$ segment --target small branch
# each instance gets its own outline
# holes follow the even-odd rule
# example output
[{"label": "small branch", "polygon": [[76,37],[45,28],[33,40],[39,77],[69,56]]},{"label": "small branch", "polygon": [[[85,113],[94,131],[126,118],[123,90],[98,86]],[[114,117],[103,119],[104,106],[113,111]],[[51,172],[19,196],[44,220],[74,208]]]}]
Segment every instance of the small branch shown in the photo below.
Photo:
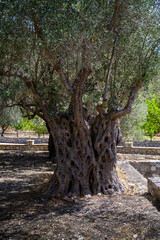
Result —
[{"label": "small branch", "polygon": [[10,108],[20,106],[18,107],[22,106],[18,103],[13,103],[15,104],[8,104],[10,105],[6,104],[4,105],[3,103],[3,107],[0,108],[0,110],[2,110],[6,108]]},{"label": "small branch", "polygon": [[39,79],[38,78],[38,68],[40,60],[40,55],[39,53],[36,61],[35,64],[35,80]]},{"label": "small branch", "polygon": [[109,88],[110,78],[113,62],[113,61],[115,54],[116,49],[117,35],[116,36],[114,42],[113,49],[112,50],[112,54],[110,60],[109,66],[107,74],[105,87],[103,101],[105,102],[107,99],[108,90]]},{"label": "small branch", "polygon": [[97,105],[96,109],[98,112],[101,118],[103,118],[103,116],[105,113],[105,105],[108,105],[108,100],[104,101],[103,102],[103,103],[99,105]]},{"label": "small branch", "polygon": [[110,31],[115,32],[115,29],[117,25],[118,16],[121,8],[122,8],[123,4],[124,4],[125,0],[115,0],[115,5],[114,7],[115,9],[110,23],[108,27],[107,25],[107,29]]},{"label": "small branch", "polygon": [[73,93],[73,90],[68,78],[64,72],[61,61],[60,57],[58,57],[58,59],[56,55],[57,61],[56,62],[54,61],[53,60],[51,56],[56,54],[56,51],[54,51],[50,52],[48,49],[47,44],[43,38],[41,32],[42,34],[42,30],[39,28],[34,14],[32,14],[33,24],[34,22],[35,33],[40,39],[42,42],[43,43],[46,55],[46,56],[41,59],[42,60],[44,60],[46,57],[47,56],[52,64],[54,64],[54,68],[57,72],[60,77],[60,78],[62,82],[62,83],[68,92],[72,97]]},{"label": "small branch", "polygon": [[35,31],[36,35],[41,39],[41,31],[37,24],[37,22],[34,14],[32,14],[32,17]]},{"label": "small branch", "polygon": [[145,55],[144,59],[146,60],[149,53],[151,50],[153,52],[155,48],[156,48],[160,41],[160,37],[159,39],[157,39],[151,44],[150,45]]},{"label": "small branch", "polygon": [[6,83],[0,82],[0,84],[6,87],[8,87],[8,82]]},{"label": "small branch", "polygon": [[[13,77],[17,78],[17,77],[23,80],[26,85],[28,89],[31,93],[34,99],[37,104],[41,109],[43,113],[45,120],[46,120],[52,124],[56,122],[54,120],[52,117],[52,122],[50,122],[50,114],[48,114],[48,107],[46,102],[42,100],[41,100],[39,95],[36,91],[34,87],[33,82],[25,76],[24,75],[12,72],[3,72],[0,68],[0,76],[9,77]],[[56,117],[55,113],[54,116],[55,117]],[[52,114],[53,116],[53,113]]]},{"label": "small branch", "polygon": [[130,113],[131,111],[132,106],[136,98],[138,92],[142,85],[142,80],[141,78],[139,79],[132,84],[130,95],[126,106],[125,108],[119,111],[115,111],[110,113],[112,118],[121,118],[121,117],[126,115]]},{"label": "small branch", "polygon": [[82,42],[82,68],[85,68],[87,64],[87,60],[86,51],[86,41],[85,36]]},{"label": "small branch", "polygon": [[74,92],[72,87],[68,78],[64,72],[61,61],[60,57],[59,56],[57,63],[54,68],[60,77],[61,81],[62,81],[62,83],[70,95],[73,96]]}]

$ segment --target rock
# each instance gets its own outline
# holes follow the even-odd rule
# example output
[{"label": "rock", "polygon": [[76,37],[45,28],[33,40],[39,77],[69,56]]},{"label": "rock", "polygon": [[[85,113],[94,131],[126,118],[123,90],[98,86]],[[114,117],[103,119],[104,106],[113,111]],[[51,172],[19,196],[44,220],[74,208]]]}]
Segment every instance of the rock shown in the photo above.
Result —
[{"label": "rock", "polygon": [[153,178],[148,178],[148,191],[152,196],[156,198],[160,201],[160,177],[151,177]]},{"label": "rock", "polygon": [[62,198],[64,199],[63,200],[67,201],[68,202],[72,202],[74,201],[70,198],[66,196]]},{"label": "rock", "polygon": [[89,199],[90,197],[91,199],[91,195],[89,194],[84,196],[86,197],[85,198]]},{"label": "rock", "polygon": [[135,185],[132,183],[130,183],[128,184],[131,189],[134,189]]},{"label": "rock", "polygon": [[75,202],[75,204],[80,204],[80,201],[76,199],[74,200]]},{"label": "rock", "polygon": [[139,236],[136,234],[132,236],[134,237],[133,238],[135,239]]},{"label": "rock", "polygon": [[102,193],[99,193],[96,195],[101,196],[102,196]]}]

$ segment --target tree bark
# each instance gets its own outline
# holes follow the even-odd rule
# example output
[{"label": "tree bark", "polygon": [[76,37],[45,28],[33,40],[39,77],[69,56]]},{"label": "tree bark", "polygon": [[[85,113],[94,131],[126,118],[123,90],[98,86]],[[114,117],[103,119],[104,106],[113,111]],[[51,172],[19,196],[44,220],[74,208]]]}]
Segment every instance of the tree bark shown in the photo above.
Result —
[{"label": "tree bark", "polygon": [[51,130],[48,124],[46,122],[46,126],[48,130],[49,136],[48,144],[49,158],[53,163],[56,163],[56,152],[53,138],[51,134]]},{"label": "tree bark", "polygon": [[118,178],[116,169],[117,151],[117,146],[120,142],[122,138],[120,131],[119,123],[119,119],[113,119],[107,115],[102,118],[101,115],[97,117],[93,126],[92,127],[92,138],[96,160],[99,178],[99,187],[98,192],[100,192],[104,194],[108,194],[117,192],[121,192],[125,189],[123,187],[120,183]]},{"label": "tree bark", "polygon": [[54,163],[56,162],[56,153],[54,144],[52,135],[50,133],[49,135],[48,146],[49,156],[50,160]]},{"label": "tree bark", "polygon": [[110,119],[106,115],[103,119],[101,116],[96,117],[94,123],[91,128],[85,119],[85,127],[78,127],[74,122],[72,116],[61,118],[57,123],[57,130],[51,129],[51,134],[54,140],[57,165],[55,172],[50,180],[43,190],[47,195],[60,196],[72,196],[94,194],[100,193],[109,194],[117,192],[121,193],[124,190],[119,181],[116,170],[116,162],[117,154],[116,147],[121,138],[118,119],[114,120]]},{"label": "tree bark", "polygon": [[1,135],[3,137],[5,132],[9,126],[2,126],[2,130]]}]

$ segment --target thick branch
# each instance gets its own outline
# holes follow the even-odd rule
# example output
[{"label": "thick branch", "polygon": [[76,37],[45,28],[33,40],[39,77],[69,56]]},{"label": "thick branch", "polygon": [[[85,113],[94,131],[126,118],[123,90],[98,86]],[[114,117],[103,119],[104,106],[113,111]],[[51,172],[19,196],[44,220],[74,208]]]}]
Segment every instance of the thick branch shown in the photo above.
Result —
[{"label": "thick branch", "polygon": [[20,101],[21,102],[17,103],[17,106],[21,107],[21,110],[24,116],[26,115],[28,118],[28,119],[32,119],[37,115],[43,119],[44,120],[45,120],[43,114],[40,109],[38,105],[36,104],[29,104],[25,102],[22,101],[24,100]]},{"label": "thick branch", "polygon": [[87,78],[91,73],[92,72],[90,68],[85,68],[87,67],[83,68],[82,68],[77,75],[77,76],[74,83],[74,91],[76,95],[81,94],[81,98],[82,96],[82,95],[84,87],[85,82]]},{"label": "thick branch", "polygon": [[136,98],[138,92],[142,85],[142,80],[141,78],[139,79],[132,84],[131,91],[127,104],[124,109],[123,109],[119,111],[115,111],[111,113],[111,117],[114,118],[120,118],[130,113],[131,111],[132,106]]},{"label": "thick branch", "polygon": [[76,121],[79,122],[83,122],[83,116],[82,99],[84,86],[85,82],[90,74],[91,73],[91,69],[89,68],[82,68],[79,72],[75,80],[74,85],[74,94],[75,92],[73,99],[72,98],[73,107],[75,115]]}]

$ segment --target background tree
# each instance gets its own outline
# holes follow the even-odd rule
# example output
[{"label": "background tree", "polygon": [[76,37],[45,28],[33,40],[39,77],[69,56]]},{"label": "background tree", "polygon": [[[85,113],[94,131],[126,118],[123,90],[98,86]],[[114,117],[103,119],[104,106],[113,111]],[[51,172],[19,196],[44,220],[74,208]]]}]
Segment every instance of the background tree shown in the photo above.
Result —
[{"label": "background tree", "polygon": [[[138,140],[142,140],[146,139],[147,129],[149,130],[150,129],[152,133],[151,135],[153,138],[154,131],[153,129],[157,128],[157,123],[156,123],[158,119],[154,119],[152,118],[153,122],[152,120],[151,126],[149,123],[147,119],[147,112],[149,117],[147,103],[152,102],[152,100],[157,99],[158,101],[160,90],[160,84],[159,69],[157,69],[157,76],[153,77],[152,81],[148,84],[143,87],[141,93],[138,97],[133,106],[131,114],[124,117],[122,119],[120,124],[123,137],[124,140],[134,140],[134,141]],[[152,113],[154,111],[157,111],[153,105],[153,109],[151,103],[149,109],[152,109]],[[155,116],[157,113],[155,112]]]},{"label": "background tree", "polygon": [[[14,81],[9,81],[9,79],[3,78],[1,82],[1,86],[0,90],[1,94],[1,109],[8,108],[8,109],[17,106],[20,111],[21,109],[21,115],[25,118],[20,121],[21,122],[16,122],[14,126],[17,130],[19,129],[31,130],[31,124],[34,129],[39,134],[46,132],[46,126],[43,125],[44,118],[43,114],[40,108],[36,102],[35,102],[33,97],[29,93],[27,87],[18,79],[14,79]],[[55,162],[55,148],[53,142],[52,136],[53,135],[49,134],[49,140],[48,144],[49,152],[49,156],[52,161]],[[36,126],[33,122],[33,120],[37,115],[38,117],[38,125]],[[50,98],[54,98],[52,96],[52,92],[50,92]],[[48,125],[47,126],[48,131],[50,134],[50,129]],[[12,113],[13,115],[13,110]]]},{"label": "background tree", "polygon": [[14,125],[15,129],[20,130],[31,130],[35,131],[36,134],[37,132],[40,138],[40,134],[42,134],[47,133],[47,129],[45,123],[41,118],[36,115],[33,119],[28,119],[27,117],[23,118],[23,120],[19,122],[20,123]]},{"label": "background tree", "polygon": [[142,95],[139,95],[135,102],[134,106],[133,104],[132,112],[128,115],[122,118],[121,121],[120,125],[122,134],[125,141],[129,141],[144,140],[145,131],[144,130],[142,127],[146,120],[147,116],[147,106],[145,102],[146,101],[145,97],[141,94]]},{"label": "background tree", "polygon": [[152,139],[155,134],[160,132],[160,98],[155,98],[157,97],[153,96],[152,99],[149,99],[146,101],[148,108],[147,118],[145,123],[143,124],[142,129],[144,129],[147,135]]},{"label": "background tree", "polygon": [[19,123],[21,121],[22,117],[22,116],[20,111],[21,110],[16,107],[11,107],[13,108],[5,108],[1,109],[0,120],[0,125],[2,129],[1,136],[4,136],[4,134],[8,127],[11,126],[13,127],[14,125]]},{"label": "background tree", "polygon": [[120,0],[110,1],[77,1],[73,0],[65,1],[28,1],[2,1],[0,2],[1,18],[1,57],[0,74],[3,82],[5,78],[19,82],[19,86],[25,86],[34,100],[35,105],[39,108],[52,136],[55,145],[57,164],[54,174],[46,188],[46,193],[56,195],[82,195],[101,192],[105,194],[116,192],[121,192],[123,188],[118,179],[116,171],[116,158],[117,152],[116,147],[121,139],[119,124],[119,119],[129,113],[142,84],[147,84],[155,73],[159,57],[159,39],[158,10],[153,1],[124,1]]}]

